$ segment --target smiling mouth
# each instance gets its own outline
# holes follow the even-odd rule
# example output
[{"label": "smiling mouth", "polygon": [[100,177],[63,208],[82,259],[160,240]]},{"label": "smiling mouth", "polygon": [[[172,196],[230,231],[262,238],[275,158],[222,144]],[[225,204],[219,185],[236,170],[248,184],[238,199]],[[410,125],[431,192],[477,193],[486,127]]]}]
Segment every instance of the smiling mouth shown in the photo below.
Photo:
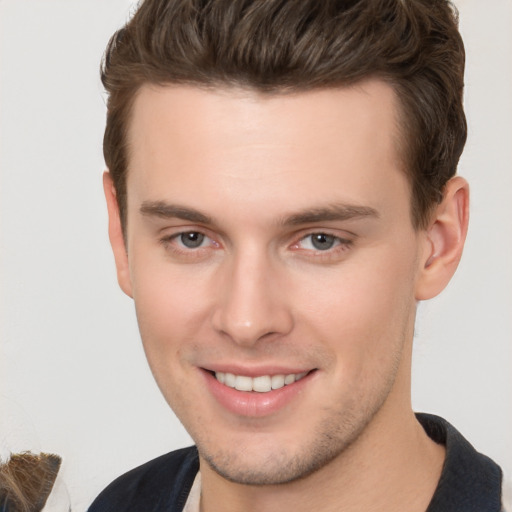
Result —
[{"label": "smiling mouth", "polygon": [[254,377],[240,375],[236,375],[231,373],[219,372],[212,372],[217,381],[228,387],[235,389],[239,391],[265,393],[282,388],[295,382],[300,380],[311,372],[306,372],[291,374],[266,375]]}]

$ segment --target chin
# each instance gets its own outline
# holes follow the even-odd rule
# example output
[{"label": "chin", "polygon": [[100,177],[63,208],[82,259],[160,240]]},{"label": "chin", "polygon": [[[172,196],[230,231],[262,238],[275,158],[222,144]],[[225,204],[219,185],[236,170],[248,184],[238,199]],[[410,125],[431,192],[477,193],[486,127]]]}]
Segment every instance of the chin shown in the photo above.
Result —
[{"label": "chin", "polygon": [[216,473],[227,480],[239,484],[259,486],[266,485],[278,485],[290,483],[305,478],[328,465],[345,451],[359,436],[366,426],[369,420],[359,423],[359,428],[354,429],[354,422],[345,420],[329,425],[325,425],[316,433],[308,437],[309,441],[303,440],[293,447],[290,443],[275,441],[264,444],[260,443],[249,445],[241,442],[237,443],[232,442],[229,447],[215,450],[211,450],[207,443],[198,442],[197,446],[201,458]]},{"label": "chin", "polygon": [[336,454],[331,454],[327,457],[323,454],[315,454],[311,456],[289,455],[285,453],[271,455],[264,461],[247,461],[237,455],[233,456],[226,454],[211,457],[202,453],[202,457],[213,471],[227,480],[239,484],[258,486],[285,484],[299,480],[313,473],[335,458]]}]

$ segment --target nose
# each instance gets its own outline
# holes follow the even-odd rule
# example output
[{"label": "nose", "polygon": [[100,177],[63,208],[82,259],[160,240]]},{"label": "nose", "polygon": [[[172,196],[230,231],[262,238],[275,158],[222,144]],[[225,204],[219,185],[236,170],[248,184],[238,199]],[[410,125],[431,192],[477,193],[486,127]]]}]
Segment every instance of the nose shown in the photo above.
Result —
[{"label": "nose", "polygon": [[218,297],[212,318],[212,323],[215,330],[230,338],[233,342],[241,346],[250,347],[263,338],[269,339],[287,334],[293,329],[293,319],[282,284],[282,272],[265,257],[252,254],[235,258],[217,275]]}]

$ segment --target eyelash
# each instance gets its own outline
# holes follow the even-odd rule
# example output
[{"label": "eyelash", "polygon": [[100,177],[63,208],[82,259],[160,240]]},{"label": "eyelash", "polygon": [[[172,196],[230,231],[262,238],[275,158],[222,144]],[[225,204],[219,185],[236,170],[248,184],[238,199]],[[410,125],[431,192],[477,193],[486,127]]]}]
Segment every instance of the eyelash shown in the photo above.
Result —
[{"label": "eyelash", "polygon": [[[354,241],[352,240],[340,237],[326,230],[311,231],[301,237],[295,242],[288,247],[298,252],[314,254],[314,259],[321,260],[335,259],[339,254],[348,250],[353,246]],[[195,258],[200,259],[205,256],[204,251],[208,251],[212,248],[217,249],[222,246],[201,230],[186,230],[161,238],[159,242],[167,249],[171,251],[178,256],[184,256],[188,258]],[[317,249],[304,249],[299,246],[305,240],[310,239],[315,236],[322,235],[333,238],[334,246],[325,250]],[[210,243],[205,246],[202,245],[196,248],[189,248],[183,247],[183,243],[177,245],[176,241],[185,234],[195,234],[202,235],[205,239],[209,239]]]},{"label": "eyelash", "polygon": [[[299,251],[313,252],[316,258],[328,259],[339,255],[339,253],[347,251],[353,244],[353,240],[343,238],[327,231],[315,231],[309,233],[302,237],[301,237],[299,241],[292,245],[293,248]],[[332,238],[335,245],[324,250],[312,248],[313,249],[303,249],[299,247],[300,243],[310,238],[310,245],[314,245],[313,239],[312,237],[321,235],[327,237]]]},{"label": "eyelash", "polygon": [[[205,233],[199,230],[186,230],[188,231],[183,231],[164,237],[159,240],[166,250],[169,250],[177,256],[183,256],[189,258],[195,258],[199,259],[205,255],[203,252],[209,250],[212,246],[216,249],[221,246]],[[185,248],[181,242],[180,246],[176,241],[180,239],[180,237],[187,234],[196,234],[204,236],[205,239],[208,239],[212,242],[206,246],[200,246],[196,248]]]}]

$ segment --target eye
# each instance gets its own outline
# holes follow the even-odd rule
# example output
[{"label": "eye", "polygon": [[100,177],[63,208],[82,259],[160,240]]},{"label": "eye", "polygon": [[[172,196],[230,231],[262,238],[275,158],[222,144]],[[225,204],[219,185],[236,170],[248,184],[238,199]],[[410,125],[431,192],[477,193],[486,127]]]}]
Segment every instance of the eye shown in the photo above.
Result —
[{"label": "eye", "polygon": [[222,247],[218,241],[202,231],[192,230],[180,231],[173,234],[169,234],[159,239],[159,243],[164,247],[166,255],[175,261],[189,263],[203,261],[213,256],[214,252]]},{"label": "eye", "polygon": [[199,232],[191,231],[189,232],[185,232],[180,234],[176,237],[178,242],[184,246],[190,249],[194,249],[198,248],[202,246],[205,240],[205,235]]},{"label": "eye", "polygon": [[332,248],[336,243],[338,239],[332,235],[327,234],[323,233],[315,233],[309,236],[312,245],[315,249],[323,251],[324,250],[328,250]]},{"label": "eye", "polygon": [[302,249],[306,249],[320,251],[327,251],[341,244],[342,242],[346,244],[349,241],[342,241],[340,238],[330,234],[319,232],[321,233],[314,233],[310,234],[305,237],[300,241],[300,245]]}]

